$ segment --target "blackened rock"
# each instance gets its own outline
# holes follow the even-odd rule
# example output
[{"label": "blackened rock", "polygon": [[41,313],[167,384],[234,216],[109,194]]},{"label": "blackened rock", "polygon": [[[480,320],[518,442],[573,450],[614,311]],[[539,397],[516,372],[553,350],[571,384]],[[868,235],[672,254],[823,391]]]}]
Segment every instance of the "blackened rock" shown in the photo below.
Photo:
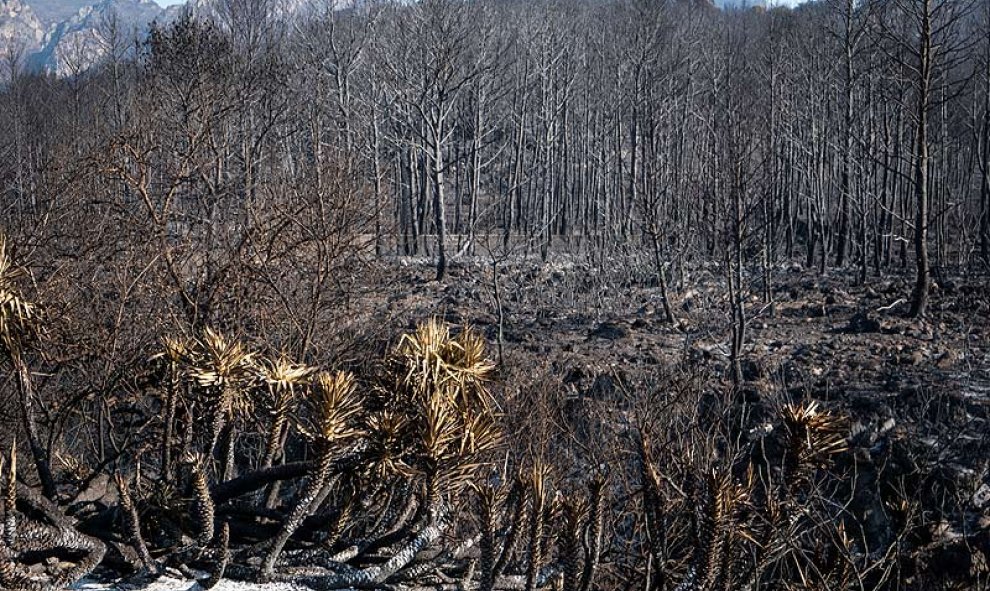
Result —
[{"label": "blackened rock", "polygon": [[851,317],[845,329],[845,332],[854,334],[877,333],[881,332],[881,322],[866,311],[859,311]]},{"label": "blackened rock", "polygon": [[612,322],[603,322],[590,332],[589,336],[601,338],[609,340],[616,340],[624,338],[628,336],[629,332],[627,329]]}]

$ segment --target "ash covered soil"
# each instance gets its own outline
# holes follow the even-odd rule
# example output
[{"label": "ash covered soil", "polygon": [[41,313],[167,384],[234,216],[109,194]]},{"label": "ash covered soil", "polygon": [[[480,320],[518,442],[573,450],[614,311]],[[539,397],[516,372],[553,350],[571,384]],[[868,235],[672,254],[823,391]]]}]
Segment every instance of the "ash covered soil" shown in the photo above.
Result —
[{"label": "ash covered soil", "polygon": [[[909,278],[871,278],[866,286],[855,285],[855,276],[835,273],[823,277],[795,266],[778,269],[774,275],[774,302],[770,307],[759,297],[759,286],[752,286],[747,308],[745,377],[755,394],[768,387],[801,388],[817,399],[843,401],[861,410],[906,398],[941,394],[976,413],[990,402],[990,279],[987,275],[949,279],[934,286],[929,316],[922,320],[906,318],[911,287]],[[587,390],[587,377],[634,377],[651,371],[658,365],[690,361],[718,375],[727,373],[730,340],[729,311],[724,283],[717,266],[674,279],[670,297],[677,324],[665,322],[660,294],[649,272],[605,271],[582,264],[520,263],[499,268],[499,289],[502,302],[505,363],[541,358],[578,390]],[[432,282],[433,271],[425,262],[408,262],[388,269],[379,284],[387,288],[369,293],[354,305],[366,309],[354,323],[394,324],[407,329],[422,318],[437,315],[455,324],[470,324],[483,329],[492,343],[497,340],[498,322],[491,267],[483,263],[454,265],[445,283]]]},{"label": "ash covered soil", "polygon": [[[848,506],[876,548],[900,548],[900,568],[938,582],[966,587],[988,580],[990,555],[990,278],[985,274],[941,279],[933,288],[930,312],[924,321],[907,318],[910,276],[875,278],[860,286],[852,273],[833,272],[823,276],[793,265],[775,269],[772,307],[762,300],[759,280],[748,286],[746,343],[741,396],[755,409],[785,400],[819,399],[847,417],[849,453],[836,469],[849,479]],[[552,377],[532,387],[560,389],[571,413],[587,417],[615,416],[631,389],[664,389],[669,368],[702,375],[712,389],[729,391],[730,315],[724,277],[716,265],[671,278],[671,298],[677,325],[666,322],[655,278],[649,271],[633,272],[616,265],[518,263],[499,266],[498,285],[503,314],[504,357],[508,383],[524,381],[535,373]],[[479,326],[494,344],[499,326],[492,267],[484,262],[454,266],[447,281],[438,284],[426,262],[405,262],[388,270],[381,284],[395,287],[372,295],[373,324],[411,327],[416,320],[438,313],[449,322]],[[906,519],[914,524],[904,536]]]}]

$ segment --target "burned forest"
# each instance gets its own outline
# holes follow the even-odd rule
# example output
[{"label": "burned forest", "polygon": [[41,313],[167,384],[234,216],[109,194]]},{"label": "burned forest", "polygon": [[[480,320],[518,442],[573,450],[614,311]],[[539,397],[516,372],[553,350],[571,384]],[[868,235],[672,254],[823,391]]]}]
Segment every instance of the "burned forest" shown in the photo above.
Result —
[{"label": "burned forest", "polygon": [[280,591],[987,591],[990,574],[990,0],[837,0],[742,2],[699,0],[196,0],[167,7],[145,0],[107,0],[81,9],[67,0],[0,0],[0,590]]}]

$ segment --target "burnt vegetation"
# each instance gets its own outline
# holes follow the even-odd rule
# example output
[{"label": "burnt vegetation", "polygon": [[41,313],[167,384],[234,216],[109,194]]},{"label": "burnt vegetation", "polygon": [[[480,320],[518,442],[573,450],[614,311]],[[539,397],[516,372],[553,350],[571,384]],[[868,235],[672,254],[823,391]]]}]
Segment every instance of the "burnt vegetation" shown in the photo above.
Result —
[{"label": "burnt vegetation", "polygon": [[720,9],[696,0],[358,2],[292,12],[265,0],[219,0],[133,39],[108,26],[100,61],[70,78],[26,72],[10,50],[0,100],[0,589],[56,590],[82,580],[142,582],[169,575],[210,588],[227,579],[324,589],[645,591],[986,589],[990,580],[990,412],[990,4],[983,0],[827,0],[791,8]]}]

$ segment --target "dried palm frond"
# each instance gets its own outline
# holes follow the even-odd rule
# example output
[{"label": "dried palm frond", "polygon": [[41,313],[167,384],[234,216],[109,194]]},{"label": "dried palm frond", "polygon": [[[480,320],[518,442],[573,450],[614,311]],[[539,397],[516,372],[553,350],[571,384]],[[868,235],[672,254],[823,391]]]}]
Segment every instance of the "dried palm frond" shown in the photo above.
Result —
[{"label": "dried palm frond", "polygon": [[273,391],[280,392],[292,391],[296,387],[307,383],[310,377],[316,372],[317,368],[292,361],[288,356],[283,353],[273,359],[263,358],[257,361],[255,366],[259,374],[259,378]]},{"label": "dried palm frond", "polygon": [[368,417],[365,422],[365,428],[370,443],[368,453],[369,461],[368,466],[372,476],[383,479],[392,475],[413,476],[418,472],[410,465],[409,420],[401,414],[390,410],[386,410]]},{"label": "dried palm frond", "polygon": [[819,468],[825,468],[830,464],[832,456],[846,450],[847,446],[844,434],[844,420],[826,411],[820,411],[817,400],[798,404],[787,405],[782,412],[782,418],[787,434],[787,449],[785,453],[785,462],[786,478],[793,481],[798,481],[806,477],[807,471]]},{"label": "dried palm frond", "polygon": [[315,380],[307,401],[312,411],[312,418],[309,425],[300,425],[300,432],[309,439],[322,446],[331,447],[343,441],[359,436],[363,432],[358,422],[363,411],[362,399],[357,394],[355,377],[351,372],[338,371],[330,373],[320,373]]},{"label": "dried palm frond", "polygon": [[209,327],[203,330],[202,336],[196,340],[192,358],[193,363],[187,374],[201,387],[221,387],[232,381],[240,382],[249,379],[252,375],[252,364],[253,356],[240,341],[231,339]]},{"label": "dried palm frond", "polygon": [[484,385],[495,366],[485,355],[484,339],[468,328],[455,338],[451,338],[448,326],[434,318],[418,326],[414,333],[403,336],[396,350],[395,358],[399,361],[404,371],[402,378],[405,385],[415,394],[428,396],[436,392],[442,392],[451,397],[453,402],[469,406],[480,405],[488,409],[494,402]]},{"label": "dried palm frond", "polygon": [[165,336],[160,339],[160,350],[152,356],[150,360],[164,360],[174,367],[189,361],[192,353],[192,347],[193,343],[186,339],[179,337],[169,336]]},{"label": "dried palm frond", "polygon": [[207,326],[200,338],[195,341],[186,374],[210,400],[219,415],[228,417],[249,415],[253,408],[251,397],[247,395],[244,388],[255,375],[253,356],[240,341],[231,339]]},{"label": "dried palm frond", "polygon": [[16,284],[28,274],[23,268],[15,264],[4,235],[0,233],[0,342],[5,350],[5,354],[13,358],[20,354],[20,349],[25,338],[36,335],[40,325],[40,310],[37,305],[24,298]]}]

